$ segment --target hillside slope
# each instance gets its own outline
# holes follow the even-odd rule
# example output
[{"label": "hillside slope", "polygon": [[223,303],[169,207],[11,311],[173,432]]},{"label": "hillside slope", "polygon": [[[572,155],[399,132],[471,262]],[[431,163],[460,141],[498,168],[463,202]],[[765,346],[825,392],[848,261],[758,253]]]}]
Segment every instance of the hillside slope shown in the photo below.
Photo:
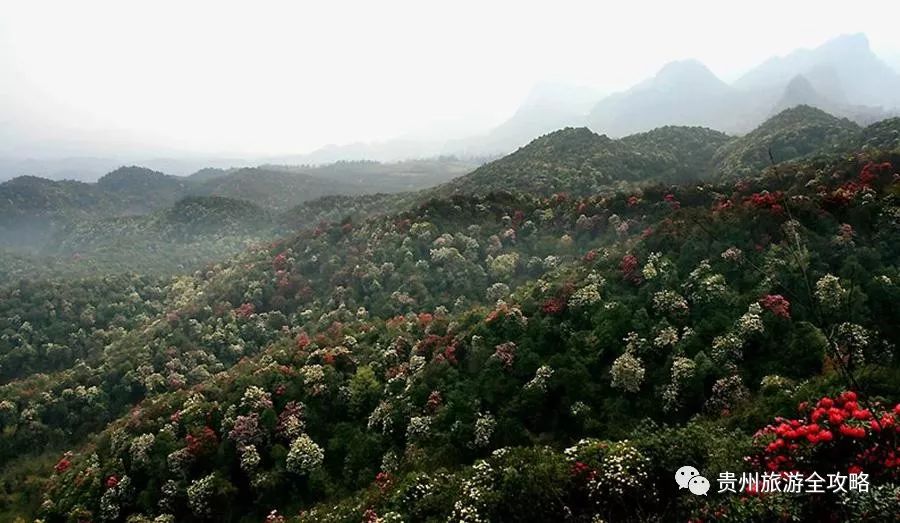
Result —
[{"label": "hillside slope", "polygon": [[802,157],[806,155],[832,153],[850,150],[855,147],[861,131],[860,127],[846,119],[839,119],[813,107],[802,105],[785,110],[768,120],[751,132],[723,146],[716,154],[713,160],[719,173],[726,176],[743,176],[756,172],[769,165]]},{"label": "hillside slope", "polygon": [[[486,520],[516,520],[527,506],[532,519],[589,521],[598,517],[619,521],[686,519],[720,511],[733,519],[817,519],[833,513],[852,518],[872,517],[874,508],[792,496],[789,507],[770,497],[748,505],[737,496],[700,499],[678,494],[670,473],[687,461],[710,473],[751,470],[769,442],[750,438],[775,416],[796,416],[796,405],[846,388],[840,361],[865,382],[857,398],[880,420],[897,400],[898,266],[896,155],[873,152],[788,163],[740,182],[672,184],[581,198],[527,194],[462,195],[428,200],[405,212],[356,223],[329,224],[247,251],[229,262],[159,286],[153,282],[119,282],[104,291],[112,317],[132,306],[142,312],[135,325],[98,321],[95,336],[69,338],[92,317],[70,297],[98,282],[70,282],[51,291],[3,294],[4,328],[17,334],[2,339],[3,368],[13,380],[0,388],[0,458],[21,467],[29,455],[46,450],[51,456],[25,498],[9,493],[11,507],[29,506],[48,521],[121,517],[232,521],[283,516],[299,521],[341,521],[387,517],[415,520],[458,520],[473,512]],[[808,467],[845,471],[863,450],[884,448],[885,436],[857,420],[829,425],[833,439],[822,447],[801,442]],[[543,142],[539,151],[568,156],[542,159],[574,170],[594,148],[632,147],[582,130],[567,130],[574,143]],[[879,461],[865,464],[879,490],[897,481],[892,468]],[[51,314],[32,315],[29,328],[19,310],[43,310],[49,295],[68,321],[59,325]],[[607,475],[614,463],[623,463],[623,471]]]},{"label": "hillside slope", "polygon": [[616,140],[592,132],[586,128],[568,128],[540,137],[514,153],[478,168],[469,175],[457,179],[438,189],[439,194],[481,194],[492,191],[520,191],[531,194],[544,195],[562,192],[578,196],[597,193],[630,183],[678,183],[699,179],[709,173],[712,158],[717,148],[728,140],[727,135],[704,128],[664,127],[652,131]]}]

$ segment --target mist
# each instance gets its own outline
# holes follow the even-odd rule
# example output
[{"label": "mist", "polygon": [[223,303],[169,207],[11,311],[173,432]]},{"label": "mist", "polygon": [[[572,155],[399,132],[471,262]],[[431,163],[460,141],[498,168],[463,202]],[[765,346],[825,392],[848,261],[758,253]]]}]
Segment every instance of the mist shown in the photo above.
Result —
[{"label": "mist", "polygon": [[[900,7],[865,1],[848,12],[818,4],[762,2],[737,7],[711,2],[693,3],[689,8],[656,1],[614,6],[574,1],[550,12],[539,2],[460,2],[445,6],[424,6],[416,2],[362,2],[268,3],[262,9],[235,2],[158,2],[141,6],[102,1],[41,3],[5,1],[0,17],[0,179],[29,173],[57,178],[92,179],[123,163],[138,163],[173,174],[188,174],[202,167],[242,166],[274,161],[321,163],[347,159],[397,160],[446,154],[495,154],[509,152],[540,134],[565,125],[589,125],[597,132],[619,135],[662,122],[707,125],[738,133],[768,114],[782,93],[780,84],[762,99],[721,102],[737,109],[729,122],[689,117],[636,123],[627,109],[599,116],[596,106],[609,94],[627,92],[651,81],[665,65],[676,60],[695,59],[730,88],[750,70],[800,49],[813,49],[840,35],[865,33],[871,52],[896,65],[900,43],[888,24],[872,24],[870,13],[876,9],[888,20]],[[896,101],[870,94],[834,100],[840,106],[893,108]],[[812,82],[817,87],[832,81],[824,76]]]}]

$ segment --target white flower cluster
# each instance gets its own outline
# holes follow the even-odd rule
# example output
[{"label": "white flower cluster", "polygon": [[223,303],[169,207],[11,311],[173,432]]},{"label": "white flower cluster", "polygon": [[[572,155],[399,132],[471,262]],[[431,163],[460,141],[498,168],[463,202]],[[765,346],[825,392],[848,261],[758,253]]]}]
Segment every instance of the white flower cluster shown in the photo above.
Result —
[{"label": "white flower cluster", "polygon": [[641,360],[635,356],[629,351],[627,351],[614,360],[611,370],[612,386],[627,392],[638,392],[644,380],[645,373],[645,369]]},{"label": "white flower cluster", "polygon": [[642,274],[645,280],[651,280],[662,274],[665,275],[671,267],[671,263],[667,260],[663,258],[659,252],[654,252],[649,255],[647,262],[642,269]]},{"label": "white flower cluster", "polygon": [[287,456],[286,465],[287,470],[294,473],[302,475],[307,475],[316,470],[320,467],[324,460],[324,450],[317,444],[307,434],[302,434],[291,442],[290,448]]},{"label": "white flower cluster", "polygon": [[407,427],[406,434],[407,440],[413,440],[422,439],[428,436],[430,432],[432,418],[427,416],[417,416],[411,418]]},{"label": "white flower cluster", "polygon": [[251,385],[245,390],[240,403],[241,408],[252,411],[259,412],[272,407],[271,395],[260,387]]},{"label": "white flower cluster", "polygon": [[662,391],[663,409],[667,412],[677,411],[681,406],[682,399],[681,394],[687,384],[697,373],[697,364],[691,358],[677,357],[672,363],[672,380]]},{"label": "white flower cluster", "polygon": [[839,278],[831,274],[827,274],[816,282],[815,295],[823,308],[827,310],[837,310],[842,304],[848,293],[842,286]]},{"label": "white flower cluster", "polygon": [[600,302],[601,300],[601,293],[600,295],[601,284],[597,283],[590,283],[577,291],[569,298],[568,305],[571,308],[575,309],[592,306]]},{"label": "white flower cluster", "polygon": [[494,471],[490,464],[484,460],[480,460],[472,467],[474,475],[463,483],[460,498],[455,502],[453,512],[449,520],[458,523],[488,523],[489,519],[485,514],[486,497],[493,488],[493,481]]},{"label": "white flower cluster", "polygon": [[115,485],[107,489],[100,498],[100,519],[103,521],[114,521],[119,519],[122,501],[127,501],[127,499],[132,493],[130,478],[126,475],[121,478]]},{"label": "white flower cluster", "polygon": [[738,334],[742,339],[746,339],[750,335],[764,332],[764,326],[761,315],[763,310],[758,303],[754,302],[748,307],[748,311],[739,318],[735,327]]},{"label": "white flower cluster", "polygon": [[188,451],[186,447],[169,453],[167,457],[167,465],[170,472],[180,475],[184,473],[193,460],[193,456]]},{"label": "white flower cluster", "polygon": [[620,502],[622,497],[631,495],[650,496],[654,495],[652,484],[649,480],[649,472],[650,462],[642,453],[627,440],[612,444],[602,459],[598,472],[589,483],[590,495],[596,502]]},{"label": "white flower cluster", "polygon": [[658,348],[663,348],[669,346],[673,346],[678,343],[679,339],[678,330],[674,327],[669,326],[660,330],[654,340],[654,345]]},{"label": "white flower cluster", "polygon": [[150,461],[149,453],[155,442],[155,436],[151,433],[147,433],[138,436],[133,439],[131,443],[130,453],[132,466],[139,468],[147,466]]},{"label": "white flower cluster", "polygon": [[419,222],[412,224],[409,230],[409,235],[415,237],[420,240],[425,241],[429,240],[435,232],[436,226],[426,221],[424,222]]},{"label": "white flower cluster", "polygon": [[547,390],[548,382],[554,373],[553,369],[547,365],[543,365],[537,369],[534,378],[525,384],[524,389],[527,390],[537,390],[544,392]]},{"label": "white flower cluster", "polygon": [[649,344],[647,340],[639,336],[636,332],[633,331],[628,333],[628,334],[623,340],[626,344],[626,352],[634,354],[640,354],[644,352],[649,348]]},{"label": "white flower cluster", "polygon": [[240,448],[240,466],[243,471],[249,475],[252,475],[256,470],[260,462],[260,456],[255,445],[246,445]]},{"label": "white flower cluster", "polygon": [[507,297],[510,293],[510,289],[508,285],[502,282],[498,282],[493,284],[487,289],[486,294],[487,299],[491,302],[495,302],[502,299]]},{"label": "white flower cluster", "polygon": [[[544,270],[549,271],[554,269],[558,267],[561,262],[561,257],[553,255],[548,255],[542,260],[541,265]],[[565,245],[571,245],[572,240],[570,236],[564,235],[560,241]]]},{"label": "white flower cluster", "polygon": [[325,388],[325,376],[324,367],[319,364],[309,364],[304,366],[299,370],[304,379],[304,383],[309,393],[314,396],[321,394]]},{"label": "white flower cluster", "polygon": [[839,324],[835,332],[834,341],[835,345],[838,351],[845,360],[857,365],[864,363],[864,351],[870,342],[870,334],[868,330],[857,324],[847,322]]},{"label": "white flower cluster", "polygon": [[583,438],[574,445],[563,450],[563,453],[569,461],[577,461],[578,456],[587,450],[597,445],[597,440],[585,438]]},{"label": "white flower cluster", "polygon": [[480,413],[476,420],[474,428],[474,444],[475,448],[482,448],[488,446],[491,437],[496,428],[497,422],[493,416],[489,414],[482,414]]},{"label": "white flower cluster", "polygon": [[743,252],[738,247],[732,246],[727,249],[721,253],[721,258],[727,261],[734,263],[740,263],[743,258]]},{"label": "white flower cluster", "polygon": [[713,412],[718,412],[729,411],[749,397],[749,392],[742,379],[739,375],[735,374],[718,380],[714,384],[712,390],[712,396],[707,400],[706,407]]},{"label": "white flower cluster", "polygon": [[432,261],[441,264],[448,266],[462,266],[467,261],[457,248],[453,247],[439,247],[441,248],[431,249],[430,253]]},{"label": "white flower cluster", "polygon": [[503,254],[488,260],[488,268],[491,275],[498,279],[502,280],[510,278],[515,272],[519,261],[519,257],[518,253],[511,253],[507,254]]},{"label": "white flower cluster", "polygon": [[729,332],[724,335],[715,337],[712,343],[712,347],[711,356],[714,362],[721,365],[732,364],[741,360],[743,356],[742,348],[743,346],[743,341],[736,333]]},{"label": "white flower cluster", "polygon": [[761,390],[769,392],[774,392],[789,391],[793,385],[793,381],[785,377],[778,375],[766,375],[761,379],[760,386]]},{"label": "white flower cluster", "polygon": [[388,434],[393,428],[393,419],[392,417],[393,409],[392,405],[388,401],[382,400],[376,407],[369,416],[367,425],[370,430],[379,429],[384,434]]},{"label": "white flower cluster", "polygon": [[696,364],[692,359],[685,357],[676,357],[673,362],[671,372],[671,377],[672,383],[677,385],[678,387],[682,387],[696,375]]},{"label": "white flower cluster", "polygon": [[174,480],[169,479],[165,482],[160,489],[160,496],[157,504],[161,511],[167,512],[172,510],[179,492],[178,483]]},{"label": "white flower cluster", "polygon": [[713,272],[708,260],[703,260],[689,275],[684,287],[689,299],[695,303],[707,303],[713,301],[726,293],[727,289],[726,282],[724,276]]},{"label": "white flower cluster", "polygon": [[585,403],[581,401],[575,401],[571,406],[569,410],[571,415],[574,417],[579,418],[586,415],[590,413],[591,408]]},{"label": "white flower cluster", "polygon": [[202,518],[210,515],[211,511],[211,499],[214,493],[215,472],[194,481],[187,487],[188,504],[192,512],[197,516]]},{"label": "white flower cluster", "polygon": [[670,290],[657,291],[653,296],[653,306],[657,313],[664,314],[679,314],[686,313],[689,308],[687,301],[677,292]]}]

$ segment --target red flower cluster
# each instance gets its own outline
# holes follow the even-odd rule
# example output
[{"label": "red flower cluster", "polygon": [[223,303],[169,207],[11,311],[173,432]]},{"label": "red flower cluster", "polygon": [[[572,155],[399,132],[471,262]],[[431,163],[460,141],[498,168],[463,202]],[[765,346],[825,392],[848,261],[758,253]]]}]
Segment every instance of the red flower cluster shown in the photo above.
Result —
[{"label": "red flower cluster", "polygon": [[859,405],[856,392],[847,391],[835,398],[823,397],[811,411],[804,403],[800,409],[808,414],[805,419],[788,420],[776,417],[777,423],[766,427],[753,436],[766,444],[758,456],[751,457],[751,461],[772,471],[788,472],[803,469],[816,470],[818,459],[833,467],[841,459],[848,470],[865,470],[870,476],[896,478],[900,477],[900,454],[894,442],[900,431],[896,420],[900,413],[900,404],[895,405],[892,412],[885,410],[874,412]]},{"label": "red flower cluster", "polygon": [[512,220],[513,220],[513,224],[517,226],[521,224],[525,219],[525,213],[521,210],[516,210],[514,213]]},{"label": "red flower cluster", "polygon": [[383,492],[390,488],[393,482],[393,479],[390,473],[384,472],[380,472],[376,475],[375,482],[379,489]]},{"label": "red flower cluster", "polygon": [[724,198],[716,200],[713,204],[712,211],[716,213],[725,211],[733,207],[732,200]]},{"label": "red flower cluster", "polygon": [[251,316],[255,311],[255,306],[251,303],[244,303],[239,307],[234,310],[235,315],[241,318],[247,318]]},{"label": "red flower cluster", "polygon": [[119,480],[116,475],[112,475],[107,478],[106,483],[106,487],[109,488],[114,488],[119,484]]},{"label": "red flower cluster", "polygon": [[783,210],[783,206],[779,203],[782,199],[782,194],[779,190],[773,193],[768,192],[758,193],[754,193],[750,196],[744,199],[745,205],[747,205],[757,209],[767,209],[776,214],[780,214]]},{"label": "red flower cluster", "polygon": [[866,188],[865,184],[859,184],[852,181],[844,184],[834,190],[830,193],[823,196],[823,203],[832,207],[842,207],[848,205],[856,196],[859,192]]},{"label": "red flower cluster", "polygon": [[428,412],[433,413],[437,411],[443,404],[443,399],[442,395],[439,391],[435,390],[430,393],[426,403],[425,407]]},{"label": "red flower cluster", "polygon": [[566,306],[566,302],[563,298],[557,297],[551,297],[545,301],[542,305],[542,310],[544,314],[549,315],[554,315],[561,314],[565,310]]},{"label": "red flower cluster", "polygon": [[598,256],[597,250],[593,249],[587,252],[583,257],[583,261],[590,263],[596,260]]},{"label": "red flower cluster", "polygon": [[570,470],[570,475],[575,478],[583,478],[588,481],[592,479],[596,476],[597,472],[592,468],[588,465],[580,461],[576,461],[572,466]]},{"label": "red flower cluster", "polygon": [[510,341],[496,346],[494,355],[506,369],[511,367],[515,359],[516,345]]},{"label": "red flower cluster", "polygon": [[867,186],[878,179],[879,175],[886,172],[889,173],[894,169],[890,162],[885,162],[877,164],[870,161],[864,166],[859,175],[859,180],[862,185]]},{"label": "red flower cluster", "polygon": [[455,345],[451,345],[446,347],[440,356],[451,364],[455,366],[458,362],[456,352],[457,348]]},{"label": "red flower cluster", "polygon": [[186,436],[187,448],[188,452],[195,456],[212,452],[218,444],[218,438],[214,430],[208,426],[204,426],[203,428],[193,433]]},{"label": "red flower cluster", "polygon": [[759,300],[759,304],[765,309],[768,310],[777,316],[788,319],[790,318],[790,302],[781,295],[765,295]]},{"label": "red flower cluster", "polygon": [[664,201],[669,204],[671,209],[676,210],[680,208],[680,203],[673,194],[669,193],[664,196]]},{"label": "red flower cluster", "polygon": [[622,259],[620,263],[620,271],[625,279],[634,282],[638,281],[639,278],[637,270],[639,263],[637,257],[632,254],[627,254]]},{"label": "red flower cluster", "polygon": [[277,271],[284,269],[286,265],[287,255],[286,253],[280,253],[273,258],[272,264],[273,268]]},{"label": "red flower cluster", "polygon": [[565,192],[554,193],[550,198],[550,202],[557,205],[564,203],[569,200],[569,195]]},{"label": "red flower cluster", "polygon": [[69,469],[72,464],[68,457],[64,457],[60,459],[54,467],[54,470],[58,473],[62,473]]},{"label": "red flower cluster", "polygon": [[433,320],[433,316],[431,313],[423,312],[418,314],[418,321],[421,326],[425,327],[429,325]]},{"label": "red flower cluster", "polygon": [[627,198],[627,205],[631,207],[636,206],[640,201],[640,200],[637,196],[633,195]]}]

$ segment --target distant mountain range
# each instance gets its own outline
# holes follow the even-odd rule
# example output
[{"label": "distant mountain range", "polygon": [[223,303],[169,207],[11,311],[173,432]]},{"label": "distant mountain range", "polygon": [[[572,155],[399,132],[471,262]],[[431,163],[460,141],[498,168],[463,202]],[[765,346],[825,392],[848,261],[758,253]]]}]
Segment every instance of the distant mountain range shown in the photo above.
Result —
[{"label": "distant mountain range", "polygon": [[453,155],[465,159],[495,157],[510,153],[538,136],[566,127],[588,127],[596,132],[615,138],[670,125],[707,127],[731,134],[744,134],[784,109],[805,104],[865,125],[900,113],[900,57],[890,56],[883,60],[872,51],[864,34],[839,36],[816,48],[798,50],[782,57],[773,57],[750,70],[731,84],[722,81],[703,64],[694,60],[677,61],[666,65],[654,76],[624,91],[605,96],[593,88],[549,83],[538,84],[510,118],[489,131],[469,138],[448,140],[403,138],[374,143],[356,143],[327,146],[307,154],[260,158],[171,157],[142,160],[82,156],[56,159],[0,157],[0,180],[28,174],[54,179],[94,180],[122,163],[136,163],[171,174],[185,175],[205,167],[228,168],[269,164],[318,165],[341,161],[371,160],[385,162]]},{"label": "distant mountain range", "polygon": [[[511,152],[539,136],[561,128],[586,126],[598,133],[614,137],[621,137],[670,125],[707,127],[731,134],[744,134],[782,110],[800,105],[808,105],[864,125],[900,114],[900,73],[882,60],[872,51],[864,34],[840,36],[814,49],[801,49],[782,57],[774,57],[753,68],[731,84],[722,81],[703,64],[693,59],[668,63],[654,76],[625,91],[604,96],[594,89],[560,84],[539,84],[510,118],[484,134],[465,139],[448,141],[440,151],[445,154],[460,155],[499,155]],[[362,145],[346,146],[342,153],[355,157],[376,156],[401,149],[416,151],[415,144],[405,140],[387,142],[370,147],[367,153]],[[435,143],[421,143],[418,150],[424,153],[434,153]],[[310,156],[340,150],[332,147],[318,151]]]},{"label": "distant mountain range", "polygon": [[103,176],[95,183],[68,180],[58,181],[32,176],[21,176],[0,184],[0,246],[34,247],[44,245],[55,232],[72,224],[88,221],[147,215],[168,207],[187,197],[219,197],[245,201],[271,212],[281,212],[304,202],[329,195],[353,195],[413,191],[437,185],[469,172],[480,164],[449,158],[385,164],[374,162],[342,162],[325,166],[267,166],[226,169],[206,168],[186,177],[168,175],[145,167],[121,167]]}]

